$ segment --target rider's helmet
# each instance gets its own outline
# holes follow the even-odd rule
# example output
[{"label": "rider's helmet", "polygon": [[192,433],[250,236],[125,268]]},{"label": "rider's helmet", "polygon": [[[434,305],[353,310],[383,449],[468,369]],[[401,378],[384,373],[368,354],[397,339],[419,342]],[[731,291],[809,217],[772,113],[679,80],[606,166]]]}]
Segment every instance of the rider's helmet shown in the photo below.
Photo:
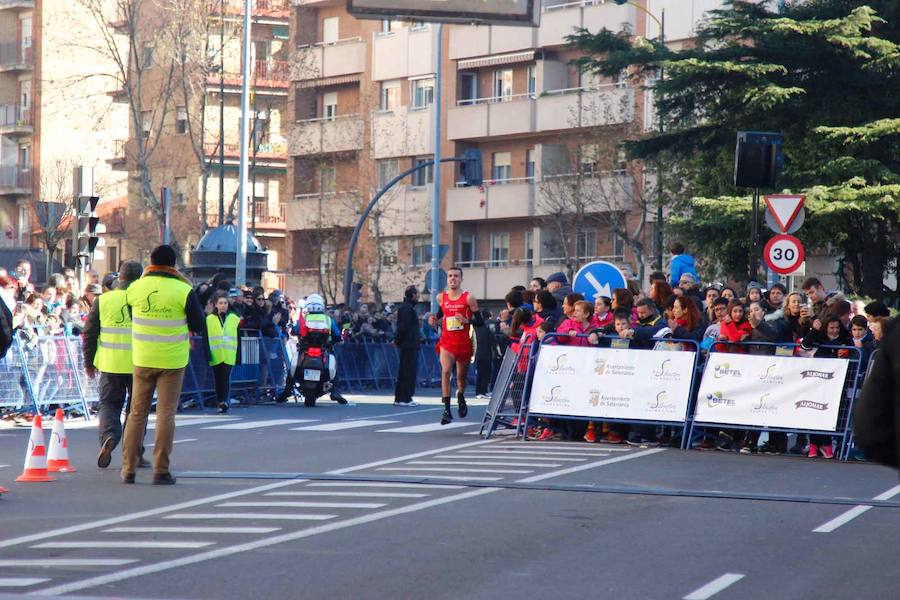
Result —
[{"label": "rider's helmet", "polygon": [[325,311],[324,299],[318,294],[312,294],[306,297],[305,308],[306,312],[311,314],[322,313]]}]

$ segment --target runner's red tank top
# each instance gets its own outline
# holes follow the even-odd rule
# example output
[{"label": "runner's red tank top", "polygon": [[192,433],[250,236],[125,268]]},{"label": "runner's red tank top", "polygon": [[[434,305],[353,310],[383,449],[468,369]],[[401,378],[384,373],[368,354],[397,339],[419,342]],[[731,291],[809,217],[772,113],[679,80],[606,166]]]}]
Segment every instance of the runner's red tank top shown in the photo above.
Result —
[{"label": "runner's red tank top", "polygon": [[454,317],[458,314],[471,321],[473,315],[468,303],[469,293],[465,290],[457,300],[451,300],[446,292],[442,293],[441,308],[443,315],[443,325],[441,337],[441,345],[457,348],[471,347],[470,332],[469,333],[470,324],[464,324]]}]

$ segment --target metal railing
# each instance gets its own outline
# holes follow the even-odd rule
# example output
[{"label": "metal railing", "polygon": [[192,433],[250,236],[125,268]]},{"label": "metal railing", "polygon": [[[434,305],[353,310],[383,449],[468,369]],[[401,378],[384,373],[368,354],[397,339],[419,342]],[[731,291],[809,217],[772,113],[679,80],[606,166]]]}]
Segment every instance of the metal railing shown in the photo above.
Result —
[{"label": "metal railing", "polygon": [[345,114],[304,119],[299,119],[295,121],[298,124],[311,124],[315,123],[339,121],[339,120],[356,119],[362,116],[356,112],[351,114]]},{"label": "metal railing", "polygon": [[21,65],[33,65],[33,49],[30,36],[20,40],[0,43],[0,66],[5,67],[11,67]]},{"label": "metal railing", "polygon": [[268,201],[255,201],[254,203],[256,224],[284,224],[286,221],[286,205],[283,203],[278,203],[277,207],[273,210]]},{"label": "metal railing", "polygon": [[8,104],[0,106],[0,126],[11,126],[26,127],[32,125],[32,112],[30,108],[21,106],[17,104]]},{"label": "metal railing", "polygon": [[0,188],[18,188],[28,190],[32,189],[32,173],[30,169],[22,169],[17,166],[2,166],[0,169]]},{"label": "metal railing", "polygon": [[573,2],[567,2],[558,4],[542,6],[542,12],[546,13],[569,8],[581,8],[591,6],[596,6],[610,3],[609,0],[581,0]]},{"label": "metal railing", "polygon": [[[291,10],[291,4],[290,0],[251,0],[251,12],[255,15],[260,15],[273,16],[269,13],[289,13]],[[216,15],[221,12],[223,7],[226,14],[243,14],[244,6],[243,0],[209,0],[208,4],[210,15]]]},{"label": "metal railing", "polygon": [[362,37],[356,37],[344,38],[329,42],[319,42],[308,44],[298,45],[296,49],[303,49],[320,47],[333,46],[354,43],[358,43],[363,41]]},{"label": "metal railing", "polygon": [[461,99],[457,101],[457,106],[467,106],[485,104],[509,102],[522,99],[535,99],[538,95],[535,93],[522,93],[518,94],[503,95],[487,97],[467,99]]}]

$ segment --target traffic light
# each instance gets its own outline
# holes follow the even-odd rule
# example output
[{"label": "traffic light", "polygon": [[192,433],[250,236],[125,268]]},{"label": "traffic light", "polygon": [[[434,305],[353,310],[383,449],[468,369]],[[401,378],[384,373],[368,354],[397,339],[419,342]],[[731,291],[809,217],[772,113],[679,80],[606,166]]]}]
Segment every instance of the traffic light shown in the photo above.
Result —
[{"label": "traffic light", "polygon": [[100,240],[97,234],[100,220],[95,211],[99,200],[99,196],[78,196],[77,201],[76,225],[77,237],[77,256],[84,259],[84,263],[88,264],[92,262],[94,252]]},{"label": "traffic light", "polygon": [[462,163],[462,173],[465,183],[469,186],[479,186],[483,185],[483,169],[482,154],[480,150],[476,149],[467,149],[464,154],[464,160]]}]

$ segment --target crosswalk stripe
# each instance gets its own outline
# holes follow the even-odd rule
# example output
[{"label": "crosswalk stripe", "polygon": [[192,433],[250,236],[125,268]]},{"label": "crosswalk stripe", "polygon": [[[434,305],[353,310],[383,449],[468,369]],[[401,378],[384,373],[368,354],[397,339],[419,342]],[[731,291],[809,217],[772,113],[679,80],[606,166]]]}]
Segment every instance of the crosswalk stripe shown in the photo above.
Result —
[{"label": "crosswalk stripe", "polygon": [[314,422],[317,420],[311,419],[276,419],[274,420],[252,421],[242,421],[219,426],[205,427],[202,429],[209,430],[243,430],[268,427],[284,425],[289,425],[303,423]]},{"label": "crosswalk stripe", "polygon": [[271,501],[269,502],[230,502],[217,505],[218,507],[229,508],[236,508],[240,507],[251,508],[339,508],[372,509],[385,507],[385,503],[360,503],[338,502],[307,502]]},{"label": "crosswalk stripe", "polygon": [[471,469],[466,467],[462,468],[437,468],[415,467],[398,467],[396,468],[379,468],[378,471],[424,471],[447,472],[482,473],[494,473],[517,474],[525,474],[534,472],[530,470],[492,469]]},{"label": "crosswalk stripe", "polygon": [[306,487],[365,487],[388,488],[403,488],[426,489],[445,489],[449,490],[458,489],[464,489],[465,486],[447,485],[414,484],[408,483],[370,482],[316,482],[308,484]]},{"label": "crosswalk stripe", "polygon": [[[186,418],[180,418],[176,417],[176,427],[180,427],[214,423],[220,423],[238,420],[238,417],[214,417],[196,418],[192,417]],[[147,423],[147,429],[155,429],[156,425],[155,421]]]},{"label": "crosswalk stripe", "polygon": [[559,450],[582,451],[623,452],[630,452],[631,448],[623,445],[603,444],[594,444],[575,442],[550,442],[530,441],[526,442],[522,441],[505,441],[497,444],[496,447],[504,449],[517,449],[522,450],[542,448],[550,450],[555,449]]},{"label": "crosswalk stripe", "polygon": [[608,452],[598,451],[571,451],[555,450],[549,449],[545,451],[536,449],[532,451],[525,451],[497,449],[492,451],[482,450],[472,450],[467,452],[474,454],[493,453],[502,453],[510,456],[514,456],[528,454],[538,454],[542,456],[552,457],[561,456],[587,456],[591,457],[596,456],[609,456]]},{"label": "crosswalk stripe", "polygon": [[435,458],[442,459],[451,458],[455,459],[468,458],[493,458],[517,460],[549,461],[564,462],[583,462],[589,460],[585,458],[575,458],[560,456],[549,456],[531,453],[527,454],[523,453],[509,453],[505,452],[501,453],[479,454],[459,451],[456,455],[445,455],[435,456]]},{"label": "crosswalk stripe", "polygon": [[[437,475],[429,474],[425,475],[423,474],[422,476],[432,480],[437,479],[452,481],[499,481],[503,477],[468,476],[455,476]],[[440,486],[443,487],[452,487],[450,486]]]},{"label": "crosswalk stripe", "polygon": [[49,581],[49,578],[0,578],[0,587],[26,587]]},{"label": "crosswalk stripe", "polygon": [[177,513],[172,515],[168,515],[163,518],[168,519],[185,519],[208,520],[249,519],[270,520],[301,520],[322,521],[332,519],[338,515],[316,514],[296,514],[250,513]]},{"label": "crosswalk stripe", "polygon": [[362,497],[385,498],[421,498],[429,496],[429,494],[390,492],[319,492],[300,491],[296,492],[271,492],[264,495],[267,496],[302,497]]},{"label": "crosswalk stripe", "polygon": [[66,541],[54,542],[47,542],[31,546],[33,548],[61,548],[99,549],[128,548],[132,549],[151,548],[200,548],[212,545],[216,542],[194,541],[145,541],[132,540],[128,541],[78,541],[70,542]]},{"label": "crosswalk stripe", "polygon": [[385,425],[401,422],[396,420],[355,420],[353,421],[347,421],[331,423],[326,423],[318,425],[291,428],[291,430],[300,431],[326,431],[326,432],[365,427],[370,426]]},{"label": "crosswalk stripe", "polygon": [[264,534],[278,531],[282,528],[276,527],[230,527],[198,526],[194,527],[186,526],[167,527],[163,526],[130,526],[126,527],[119,527],[103,530],[104,532],[113,533],[232,533],[236,534],[255,533]]},{"label": "crosswalk stripe", "polygon": [[446,425],[442,425],[439,423],[430,423],[428,424],[416,425],[389,429],[377,430],[378,433],[423,433],[442,430],[446,430],[465,427],[479,426],[481,424],[475,423],[450,423]]},{"label": "crosswalk stripe", "polygon": [[563,466],[559,463],[524,463],[518,462],[514,463],[510,462],[478,461],[467,461],[458,459],[456,460],[412,461],[408,464],[423,465],[461,465],[484,466],[498,466],[521,467],[558,467]]},{"label": "crosswalk stripe", "polygon": [[59,558],[30,558],[26,559],[0,559],[0,567],[37,567],[41,568],[50,567],[80,566],[93,567],[120,566],[133,563],[139,559],[110,558],[89,558],[85,559]]}]

